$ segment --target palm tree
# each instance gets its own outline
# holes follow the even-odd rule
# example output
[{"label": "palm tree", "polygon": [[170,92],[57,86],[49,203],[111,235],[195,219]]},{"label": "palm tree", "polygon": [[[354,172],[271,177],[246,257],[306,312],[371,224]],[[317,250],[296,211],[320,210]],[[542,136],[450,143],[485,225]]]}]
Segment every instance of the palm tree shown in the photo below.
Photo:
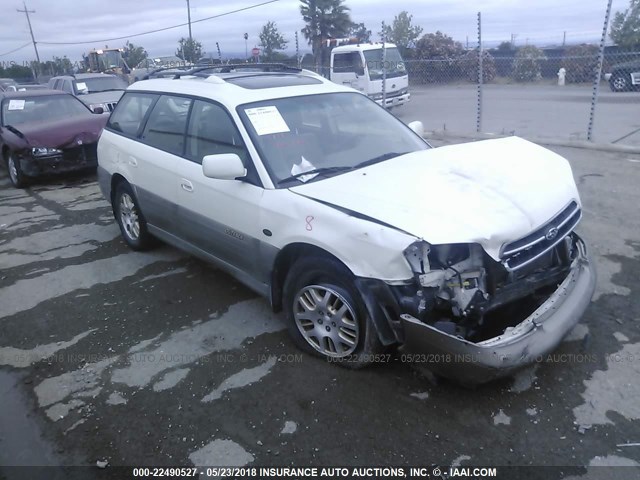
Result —
[{"label": "palm tree", "polygon": [[316,64],[324,64],[324,49],[320,46],[323,39],[346,37],[352,24],[349,14],[349,8],[343,4],[344,0],[301,0],[300,11],[306,25],[301,31],[311,46]]}]

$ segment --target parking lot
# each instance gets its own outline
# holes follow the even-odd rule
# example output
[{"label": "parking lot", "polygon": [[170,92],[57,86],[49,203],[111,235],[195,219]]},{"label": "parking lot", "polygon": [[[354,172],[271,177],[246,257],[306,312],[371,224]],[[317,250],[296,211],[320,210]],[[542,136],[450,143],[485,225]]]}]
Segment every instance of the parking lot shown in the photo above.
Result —
[{"label": "parking lot", "polygon": [[[3,169],[0,176],[0,465],[97,465],[190,465],[542,465],[572,467],[545,471],[544,478],[601,478],[597,465],[640,465],[640,275],[639,156],[558,147],[553,149],[570,159],[584,205],[584,218],[578,231],[589,241],[599,274],[597,293],[584,318],[556,352],[514,377],[471,390],[431,377],[424,368],[396,352],[376,366],[358,372],[344,369],[297,351],[287,336],[282,315],[270,313],[268,302],[209,265],[165,245],[149,253],[134,253],[123,244],[109,207],[92,176],[47,179],[26,190],[12,189]],[[403,119],[420,109],[421,92],[402,115]],[[0,477],[13,478],[17,471],[0,466]],[[631,478],[638,473],[622,469],[618,478]],[[430,89],[423,96],[436,97]]]},{"label": "parking lot", "polygon": [[[512,134],[535,139],[586,140],[591,106],[592,85],[569,85],[562,87],[555,85],[487,84],[483,88],[482,132],[500,134]],[[411,86],[411,102],[393,112],[406,121],[421,120],[428,130],[445,130],[457,133],[471,133],[476,131],[477,99],[477,86],[467,84],[463,85],[427,86]],[[593,141],[600,143],[616,143],[622,145],[640,146],[640,117],[637,113],[640,107],[640,92],[611,92],[607,83],[603,82],[600,89],[593,130]]]}]

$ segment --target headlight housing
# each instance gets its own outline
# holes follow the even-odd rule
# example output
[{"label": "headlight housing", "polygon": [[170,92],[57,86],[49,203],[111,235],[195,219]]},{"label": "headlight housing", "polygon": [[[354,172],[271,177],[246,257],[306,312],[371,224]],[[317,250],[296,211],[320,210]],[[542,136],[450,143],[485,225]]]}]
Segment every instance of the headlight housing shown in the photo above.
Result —
[{"label": "headlight housing", "polygon": [[31,152],[33,157],[40,157],[58,155],[62,154],[62,150],[54,148],[42,147],[34,147]]},{"label": "headlight housing", "polygon": [[374,100],[382,100],[383,98],[383,97],[382,93],[375,93],[377,94],[372,94],[371,97]]}]

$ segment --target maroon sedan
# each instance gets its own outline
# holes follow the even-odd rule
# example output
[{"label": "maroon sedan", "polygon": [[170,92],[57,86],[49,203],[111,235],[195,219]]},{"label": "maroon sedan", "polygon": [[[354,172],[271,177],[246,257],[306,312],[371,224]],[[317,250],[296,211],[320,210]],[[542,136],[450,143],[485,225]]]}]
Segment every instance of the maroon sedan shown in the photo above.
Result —
[{"label": "maroon sedan", "polygon": [[24,188],[31,179],[42,174],[94,168],[98,165],[96,149],[98,139],[109,117],[99,109],[93,112],[73,96],[60,91],[46,90],[29,91],[7,92],[0,93],[0,146],[2,157],[5,161],[11,182],[17,188]]}]

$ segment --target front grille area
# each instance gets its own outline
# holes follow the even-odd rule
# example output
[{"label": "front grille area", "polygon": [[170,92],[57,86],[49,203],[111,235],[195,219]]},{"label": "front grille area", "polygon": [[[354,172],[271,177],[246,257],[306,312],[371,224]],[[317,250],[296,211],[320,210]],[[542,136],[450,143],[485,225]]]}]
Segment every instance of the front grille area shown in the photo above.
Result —
[{"label": "front grille area", "polygon": [[64,149],[63,154],[63,160],[65,161],[83,163],[93,163],[97,161],[97,143],[91,143],[93,144],[82,145],[75,147]]},{"label": "front grille area", "polygon": [[403,90],[399,90],[392,92],[387,92],[386,94],[386,99],[398,97],[403,95],[407,93],[409,91],[406,89],[401,89]]},{"label": "front grille area", "polygon": [[581,218],[582,213],[576,202],[572,201],[566,208],[561,211],[558,215],[538,229],[522,238],[505,245],[501,257],[503,265],[510,271],[514,271],[527,266],[559,244],[576,226]]}]

